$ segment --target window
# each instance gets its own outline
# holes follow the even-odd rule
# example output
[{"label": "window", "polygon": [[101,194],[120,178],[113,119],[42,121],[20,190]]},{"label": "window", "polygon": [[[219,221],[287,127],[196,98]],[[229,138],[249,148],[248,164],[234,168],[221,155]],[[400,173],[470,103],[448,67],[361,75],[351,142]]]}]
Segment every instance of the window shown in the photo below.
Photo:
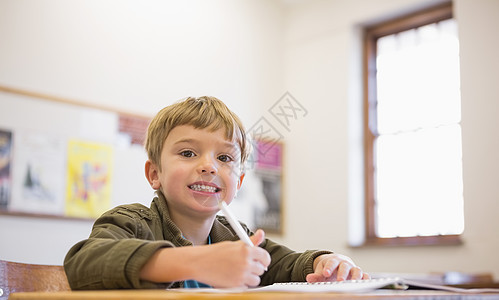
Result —
[{"label": "window", "polygon": [[464,231],[462,180],[461,129],[459,58],[459,47],[456,22],[452,17],[452,8],[450,3],[393,21],[367,28],[365,33],[365,85],[367,90],[365,99],[366,227],[366,244],[394,245],[449,244],[460,243],[459,235]]}]

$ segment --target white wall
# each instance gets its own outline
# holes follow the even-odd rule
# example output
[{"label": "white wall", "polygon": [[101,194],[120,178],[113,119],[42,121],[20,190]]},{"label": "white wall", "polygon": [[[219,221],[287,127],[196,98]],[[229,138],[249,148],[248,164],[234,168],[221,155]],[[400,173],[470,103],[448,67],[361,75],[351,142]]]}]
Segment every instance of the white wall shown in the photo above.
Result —
[{"label": "white wall", "polygon": [[358,126],[354,121],[359,119],[360,105],[362,98],[359,60],[361,56],[359,26],[380,20],[430,4],[438,1],[398,0],[400,1],[315,1],[298,4],[287,11],[285,56],[286,60],[285,85],[310,112],[303,122],[288,135],[287,182],[287,235],[281,240],[295,248],[330,248],[349,255],[367,270],[374,272],[441,272],[451,270],[469,272],[491,271],[499,277],[499,237],[496,232],[499,228],[499,192],[497,188],[499,163],[498,154],[499,103],[499,59],[499,38],[495,30],[499,27],[499,2],[492,0],[469,1],[465,0],[455,1],[455,15],[458,21],[461,49],[462,105],[464,188],[466,228],[463,236],[464,244],[459,246],[434,247],[383,247],[353,248],[348,247],[349,232],[359,220],[348,220],[350,212],[347,200],[356,201],[362,197],[361,157],[362,141]]},{"label": "white wall", "polygon": [[[499,2],[494,0],[456,0],[455,9],[460,31],[462,80],[464,180],[466,226],[463,245],[443,247],[348,248],[349,200],[361,197],[361,181],[357,175],[360,136],[353,123],[361,101],[359,59],[359,26],[423,6],[437,1],[404,0],[240,1],[74,1],[70,3],[56,0],[30,1],[0,0],[0,84],[12,86],[147,114],[151,114],[172,101],[188,95],[212,94],[224,100],[243,118],[249,128],[287,90],[308,110],[308,116],[292,122],[290,132],[283,132],[286,140],[285,215],[285,235],[275,238],[296,249],[327,248],[350,255],[367,270],[372,272],[493,271],[499,278],[499,240],[494,233],[499,227],[499,190],[494,185],[498,180],[498,140],[494,129],[499,128],[498,112],[499,80],[499,38],[495,31],[499,26]],[[88,235],[91,223],[80,221],[48,220],[0,216],[0,258],[41,263],[60,263],[69,246]]]},{"label": "white wall", "polygon": [[[48,0],[34,1],[0,0],[0,84],[25,90],[39,92],[120,110],[152,116],[162,107],[187,96],[213,95],[221,99],[242,118],[248,127],[262,115],[261,107],[277,99],[283,92],[282,65],[283,13],[278,3],[270,1],[195,0],[181,1],[144,1],[98,0],[70,1]],[[38,263],[61,264],[68,248],[89,235],[92,221],[58,220],[16,217],[0,215],[0,259]],[[132,167],[136,172],[129,175],[127,186],[137,186],[141,192],[146,181],[141,165]],[[149,202],[152,194],[146,190],[141,197],[114,198],[113,203],[136,202]],[[0,113],[7,102],[0,99]],[[19,111],[18,119],[23,119],[23,112]],[[122,195],[119,190],[115,190],[113,195]]]}]

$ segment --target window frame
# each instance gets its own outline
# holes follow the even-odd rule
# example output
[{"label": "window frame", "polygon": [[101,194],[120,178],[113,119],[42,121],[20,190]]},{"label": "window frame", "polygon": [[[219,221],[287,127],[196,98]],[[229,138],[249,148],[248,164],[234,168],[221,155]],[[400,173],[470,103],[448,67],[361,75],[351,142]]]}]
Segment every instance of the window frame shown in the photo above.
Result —
[{"label": "window frame", "polygon": [[385,22],[364,28],[363,82],[364,94],[363,108],[364,132],[364,139],[365,147],[364,151],[365,195],[365,235],[364,246],[403,246],[426,245],[457,245],[462,244],[461,235],[444,235],[422,236],[405,237],[383,238],[376,236],[375,227],[376,222],[375,217],[375,189],[374,144],[378,135],[376,124],[377,116],[377,110],[376,53],[376,44],[378,39],[384,36],[393,34],[415,28],[453,18],[452,7],[452,2],[448,2],[440,5],[429,8]]}]

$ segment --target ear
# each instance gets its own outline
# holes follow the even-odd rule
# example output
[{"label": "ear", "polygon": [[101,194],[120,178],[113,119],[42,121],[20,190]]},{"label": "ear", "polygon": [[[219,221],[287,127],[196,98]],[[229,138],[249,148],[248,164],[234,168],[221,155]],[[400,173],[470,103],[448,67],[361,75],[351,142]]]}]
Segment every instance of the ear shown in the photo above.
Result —
[{"label": "ear", "polygon": [[157,165],[153,163],[149,160],[147,160],[145,164],[145,175],[152,188],[156,190],[160,188],[161,184],[159,180],[159,169]]},{"label": "ear", "polygon": [[243,180],[245,176],[245,173],[241,173],[241,174],[238,181],[237,188],[239,190],[241,188]]}]

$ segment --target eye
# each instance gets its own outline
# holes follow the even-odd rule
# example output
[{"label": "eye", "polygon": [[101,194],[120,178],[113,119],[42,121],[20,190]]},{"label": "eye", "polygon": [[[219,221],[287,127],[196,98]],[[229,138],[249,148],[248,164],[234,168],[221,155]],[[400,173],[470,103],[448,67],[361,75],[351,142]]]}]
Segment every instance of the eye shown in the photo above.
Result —
[{"label": "eye", "polygon": [[233,158],[231,156],[223,154],[223,155],[218,156],[218,159],[223,162],[232,162],[233,160]]},{"label": "eye", "polygon": [[189,150],[183,150],[185,151],[181,151],[179,154],[184,157],[188,157],[188,158],[196,156],[195,155],[195,153],[193,151]]}]

